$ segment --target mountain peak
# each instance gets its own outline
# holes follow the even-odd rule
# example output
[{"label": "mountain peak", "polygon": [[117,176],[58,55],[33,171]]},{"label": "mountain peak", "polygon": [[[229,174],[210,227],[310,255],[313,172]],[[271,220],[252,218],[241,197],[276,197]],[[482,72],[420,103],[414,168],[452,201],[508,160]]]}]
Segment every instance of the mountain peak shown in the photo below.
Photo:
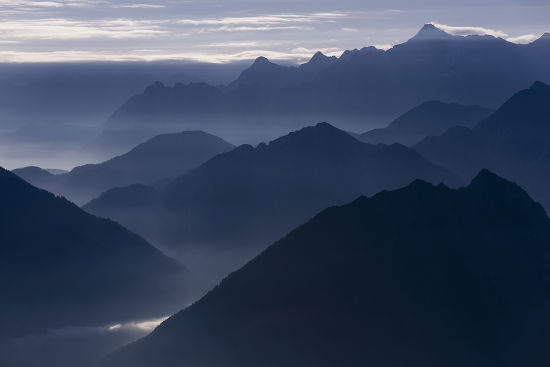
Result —
[{"label": "mountain peak", "polygon": [[420,32],[429,32],[437,30],[441,30],[435,26],[435,25],[431,23],[427,23],[421,28]]},{"label": "mountain peak", "polygon": [[299,66],[302,69],[306,69],[315,71],[319,71],[331,65],[337,58],[333,56],[331,57],[324,55],[320,50],[313,55],[309,61]]},{"label": "mountain peak", "polygon": [[290,133],[273,141],[269,144],[270,146],[283,144],[284,145],[289,144],[299,146],[307,146],[303,143],[307,141],[315,145],[324,146],[330,142],[330,144],[337,143],[338,146],[340,143],[353,144],[354,142],[362,144],[346,132],[337,128],[326,122],[322,122],[312,126],[305,127],[299,130]]},{"label": "mountain peak", "polygon": [[261,56],[255,59],[257,60],[254,61],[254,65],[264,65],[272,63],[265,57]]},{"label": "mountain peak", "polygon": [[148,93],[160,91],[164,89],[165,87],[165,86],[162,82],[158,81],[156,81],[156,82],[150,85],[145,89],[145,93]]},{"label": "mountain peak", "polygon": [[325,55],[320,51],[317,51],[312,57],[309,62],[312,63],[317,63],[322,62],[328,59],[329,59],[329,57]]},{"label": "mountain peak", "polygon": [[316,134],[321,132],[325,134],[337,134],[342,133],[346,135],[348,135],[348,134],[341,130],[326,122],[323,122],[319,123],[315,124],[317,125],[305,127],[290,134],[303,135],[315,132]]},{"label": "mountain peak", "polygon": [[470,187],[480,187],[500,185],[504,183],[509,183],[508,181],[500,177],[489,170],[484,168],[473,178],[469,186]]},{"label": "mountain peak", "polygon": [[540,81],[535,81],[531,86],[529,89],[529,90],[534,91],[545,91],[550,90],[550,85],[544,83]]},{"label": "mountain peak", "polygon": [[420,30],[411,40],[419,40],[423,41],[428,40],[437,40],[453,38],[451,37],[453,36],[445,32],[431,23],[426,23]]},{"label": "mountain peak", "polygon": [[501,177],[486,169],[482,169],[478,174],[471,182],[467,188],[468,191],[480,193],[483,197],[485,202],[501,209],[506,208],[513,208],[519,220],[529,222],[544,221],[548,221],[545,211],[541,205],[530,197],[524,189],[517,184]]},{"label": "mountain peak", "polygon": [[353,57],[360,56],[368,56],[372,55],[373,56],[381,54],[382,54],[386,51],[377,48],[373,46],[367,46],[359,50],[359,49],[348,50],[344,51],[340,57],[341,60],[348,60]]},{"label": "mountain peak", "polygon": [[550,114],[550,104],[547,103],[550,99],[550,86],[540,81],[535,81],[530,87],[515,94],[509,99],[496,111],[485,120],[479,123],[475,129],[483,132],[487,134],[492,134],[497,129],[501,129],[505,126],[523,131],[526,126],[536,126],[545,130],[548,123],[548,117]]}]

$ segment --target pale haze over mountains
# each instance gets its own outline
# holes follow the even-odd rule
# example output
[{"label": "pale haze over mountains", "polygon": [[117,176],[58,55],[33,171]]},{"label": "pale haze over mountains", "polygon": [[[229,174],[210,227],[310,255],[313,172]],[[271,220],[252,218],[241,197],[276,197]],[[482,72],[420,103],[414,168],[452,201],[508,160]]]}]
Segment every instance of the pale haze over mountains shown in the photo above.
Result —
[{"label": "pale haze over mountains", "polygon": [[550,272],[550,67],[550,5],[544,0],[380,1],[154,0],[138,3],[114,0],[52,1],[11,0],[0,2],[0,360],[1,367],[255,367],[304,366],[541,367],[550,365]]},{"label": "pale haze over mountains", "polygon": [[[428,47],[406,43],[387,52],[370,47],[357,51],[327,51],[324,47],[310,48],[304,62],[311,58],[298,72],[293,68],[276,66],[261,57],[259,65],[249,67],[254,57],[264,55],[287,66],[290,61],[281,60],[267,51],[257,50],[244,61],[234,61],[224,64],[199,64],[179,61],[144,63],[137,62],[127,63],[46,63],[0,64],[4,74],[0,81],[0,104],[5,112],[0,119],[0,151],[9,169],[30,165],[70,169],[77,165],[106,160],[114,154],[121,154],[156,134],[189,130],[207,130],[235,144],[254,143],[273,139],[291,130],[326,120],[341,128],[361,133],[375,127],[383,127],[413,107],[429,100],[496,108],[511,94],[537,80],[550,82],[544,60],[548,58],[548,37],[542,31],[523,38],[520,44],[503,32],[481,27],[452,27],[436,24],[449,34],[458,35],[454,39],[464,39],[461,35],[489,35],[502,38],[466,37],[471,41],[488,41],[484,43],[470,42],[455,49],[456,43],[446,44],[450,37],[444,37]],[[175,102],[165,101],[160,105],[153,99],[159,88],[145,88],[158,80],[168,87],[164,92],[171,95]],[[417,33],[420,22],[402,32],[399,45]],[[349,45],[353,48],[369,43],[367,37]],[[145,103],[138,112],[131,104],[136,99]],[[480,58],[468,56],[477,50],[487,53]],[[186,95],[201,87],[202,97]],[[255,85],[272,82],[277,88],[273,89]],[[276,91],[288,84],[292,85],[291,91]],[[435,33],[429,26],[419,35]],[[219,89],[225,92],[221,101],[216,97]],[[319,53],[312,57],[318,49],[332,56],[326,57]],[[14,47],[7,40],[0,48]],[[466,59],[455,63],[448,63],[458,57]],[[208,88],[202,82],[217,88]],[[116,133],[122,127],[124,132]]]}]

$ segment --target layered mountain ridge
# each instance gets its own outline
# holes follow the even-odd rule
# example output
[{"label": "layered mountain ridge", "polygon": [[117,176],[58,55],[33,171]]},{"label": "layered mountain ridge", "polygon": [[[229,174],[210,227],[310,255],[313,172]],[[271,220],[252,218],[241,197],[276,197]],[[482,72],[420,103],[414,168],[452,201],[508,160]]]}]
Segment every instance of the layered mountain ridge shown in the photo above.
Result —
[{"label": "layered mountain ridge", "polygon": [[277,242],[237,272],[233,273],[201,300],[166,321],[147,337],[120,350],[105,361],[106,365],[119,367],[180,366],[302,366],[306,365],[387,366],[403,365],[422,366],[544,366],[550,361],[547,330],[550,321],[544,306],[549,303],[550,222],[543,209],[518,186],[483,169],[465,189],[453,190],[442,185],[436,186],[418,180],[399,190],[382,192],[371,198],[362,197],[347,205],[327,209]]},{"label": "layered mountain ridge", "polygon": [[173,87],[159,85],[131,98],[112,115],[105,127],[104,138],[108,139],[126,133],[150,135],[174,126],[184,127],[195,126],[198,119],[208,126],[245,126],[257,134],[259,141],[266,140],[265,126],[279,126],[285,120],[287,130],[320,121],[331,121],[339,127],[347,130],[364,131],[371,127],[381,126],[424,101],[439,100],[466,105],[480,105],[494,108],[503,103],[508,96],[536,80],[550,82],[550,75],[546,63],[550,48],[544,37],[530,44],[517,44],[491,36],[456,36],[450,35],[432,25],[426,25],[415,37],[386,51],[371,47],[345,52],[338,58],[329,58],[317,53],[309,62],[298,67],[276,65],[265,58],[259,58],[232,83],[227,87],[215,87],[204,84],[177,84]]},{"label": "layered mountain ridge", "polygon": [[[170,254],[182,259],[190,266],[189,256],[194,257],[198,253],[213,252],[207,258],[221,257],[217,265],[223,268],[222,274],[233,269],[235,262],[227,259],[240,258],[239,264],[292,228],[327,206],[344,203],[362,194],[371,195],[381,190],[401,187],[418,178],[437,183],[441,182],[458,187],[462,182],[449,171],[431,163],[409,148],[396,144],[389,146],[375,146],[360,142],[345,132],[324,122],[289,134],[271,142],[257,146],[243,145],[230,152],[218,155],[206,163],[168,183],[160,191],[140,185],[108,191],[84,207],[88,212],[116,220],[141,234]],[[202,265],[201,269],[213,269],[217,266]],[[247,256],[236,256],[240,251],[247,251]]]}]

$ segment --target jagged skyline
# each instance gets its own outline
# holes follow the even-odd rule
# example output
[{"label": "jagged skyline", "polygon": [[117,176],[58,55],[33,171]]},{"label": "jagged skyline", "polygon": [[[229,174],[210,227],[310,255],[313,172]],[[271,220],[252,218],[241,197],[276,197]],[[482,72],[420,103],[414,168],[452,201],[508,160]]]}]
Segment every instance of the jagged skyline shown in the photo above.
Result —
[{"label": "jagged skyline", "polygon": [[401,1],[372,1],[367,4],[353,0],[346,0],[336,3],[328,1],[293,1],[275,2],[242,0],[220,1],[191,1],[154,0],[137,3],[114,0],[47,1],[5,0],[0,3],[0,62],[117,61],[143,61],[176,60],[219,63],[253,59],[261,55],[286,63],[304,62],[318,50],[330,55],[339,55],[343,50],[371,46],[385,49],[402,42],[413,36],[422,24],[432,22],[442,29],[453,34],[489,34],[519,43],[528,43],[550,30],[547,20],[550,16],[550,5],[545,1],[538,0],[520,1],[516,0],[476,2],[464,1],[458,6],[456,2],[424,0],[411,4]]}]

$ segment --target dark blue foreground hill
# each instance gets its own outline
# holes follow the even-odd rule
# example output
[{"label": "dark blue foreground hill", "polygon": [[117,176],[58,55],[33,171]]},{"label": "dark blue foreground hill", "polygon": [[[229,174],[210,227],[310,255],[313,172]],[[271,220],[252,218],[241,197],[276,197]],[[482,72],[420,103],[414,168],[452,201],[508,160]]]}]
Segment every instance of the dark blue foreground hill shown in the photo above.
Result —
[{"label": "dark blue foreground hill", "polygon": [[202,367],[235,367],[372,366],[379,367],[412,366],[424,367],[547,366],[550,362],[548,305],[550,301],[550,222],[542,207],[531,199],[520,187],[483,170],[466,188],[455,190],[418,181],[400,190],[380,193],[371,198],[363,197],[346,206],[329,208],[273,245],[240,270],[232,274],[201,300],[164,322],[149,336],[120,350],[109,358],[106,365],[121,367],[185,366]]},{"label": "dark blue foreground hill", "polygon": [[34,187],[8,171],[0,168],[0,290],[2,295],[0,305],[0,339],[58,328],[85,326],[102,326],[108,323],[167,315],[184,305],[189,296],[188,288],[189,274],[179,262],[167,257],[140,237],[111,221],[92,216],[66,200]]}]

